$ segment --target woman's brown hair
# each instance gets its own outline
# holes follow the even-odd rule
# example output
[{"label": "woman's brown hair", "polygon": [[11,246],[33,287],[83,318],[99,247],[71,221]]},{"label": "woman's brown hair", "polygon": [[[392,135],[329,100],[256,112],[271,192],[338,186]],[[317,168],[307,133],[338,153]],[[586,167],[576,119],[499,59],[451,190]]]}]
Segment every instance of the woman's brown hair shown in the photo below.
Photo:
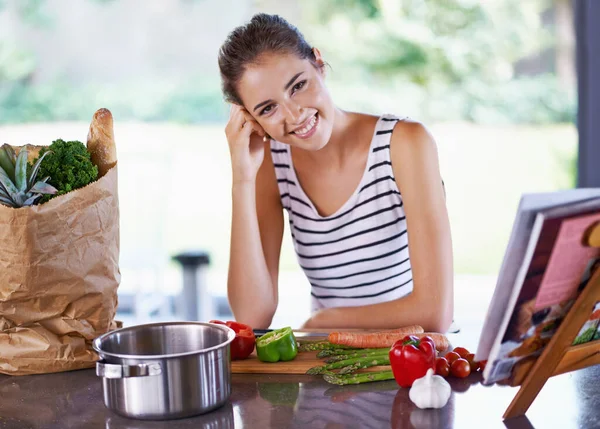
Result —
[{"label": "woman's brown hair", "polygon": [[271,15],[262,13],[254,15],[248,23],[233,30],[229,35],[219,51],[218,61],[222,83],[222,91],[227,102],[243,105],[237,89],[238,84],[248,65],[257,64],[260,56],[266,53],[295,54],[301,59],[308,59],[314,66],[318,67],[314,53],[311,47],[297,28],[278,15]]}]

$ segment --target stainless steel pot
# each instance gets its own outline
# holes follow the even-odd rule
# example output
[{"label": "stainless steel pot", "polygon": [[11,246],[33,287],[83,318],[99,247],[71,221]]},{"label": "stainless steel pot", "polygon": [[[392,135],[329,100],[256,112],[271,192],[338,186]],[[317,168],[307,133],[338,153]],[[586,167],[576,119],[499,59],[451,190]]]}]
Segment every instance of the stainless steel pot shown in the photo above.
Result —
[{"label": "stainless steel pot", "polygon": [[199,322],[165,322],[129,327],[110,332],[95,339],[92,345],[102,359],[97,362],[96,373],[102,378],[105,405],[118,414],[136,419],[161,420],[180,418],[206,413],[222,406],[229,400],[231,388],[230,344],[235,337],[235,332],[226,326]]}]

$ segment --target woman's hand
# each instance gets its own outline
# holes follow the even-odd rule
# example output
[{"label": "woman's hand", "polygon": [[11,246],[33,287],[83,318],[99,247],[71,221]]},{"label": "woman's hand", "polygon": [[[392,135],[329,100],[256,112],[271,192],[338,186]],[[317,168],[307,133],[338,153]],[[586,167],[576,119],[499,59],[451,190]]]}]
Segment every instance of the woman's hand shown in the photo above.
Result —
[{"label": "woman's hand", "polygon": [[228,141],[232,163],[233,183],[241,183],[254,182],[258,171],[264,159],[264,145],[263,138],[266,134],[264,130],[243,107],[236,105],[232,105],[230,113],[230,119],[225,129],[225,133]]}]

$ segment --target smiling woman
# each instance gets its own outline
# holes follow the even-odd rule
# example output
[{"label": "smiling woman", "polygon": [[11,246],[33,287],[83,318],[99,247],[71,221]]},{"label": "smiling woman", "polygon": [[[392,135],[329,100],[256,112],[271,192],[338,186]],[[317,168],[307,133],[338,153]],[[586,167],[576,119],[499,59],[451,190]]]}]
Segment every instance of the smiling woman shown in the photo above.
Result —
[{"label": "smiling woman", "polygon": [[247,25],[235,28],[220,49],[219,62],[225,97],[232,104],[230,118],[225,130],[232,160],[233,207],[228,287],[228,297],[236,319],[256,327],[269,327],[278,304],[278,269],[284,225],[283,209],[287,211],[297,258],[312,286],[313,313],[304,328],[389,328],[418,324],[428,331],[446,332],[453,317],[453,268],[451,236],[435,141],[423,125],[391,114],[376,116],[343,110],[335,105],[325,84],[326,76],[325,63],[318,49],[310,46],[299,31],[279,16],[258,14]]}]

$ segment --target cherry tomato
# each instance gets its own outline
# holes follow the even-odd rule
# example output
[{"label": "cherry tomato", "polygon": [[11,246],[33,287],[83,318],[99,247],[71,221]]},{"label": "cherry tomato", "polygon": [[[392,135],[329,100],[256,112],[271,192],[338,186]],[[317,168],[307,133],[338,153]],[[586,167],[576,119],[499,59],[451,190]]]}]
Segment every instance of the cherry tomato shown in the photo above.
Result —
[{"label": "cherry tomato", "polygon": [[464,357],[468,362],[470,366],[472,372],[476,372],[479,369],[478,364],[474,359],[476,354],[470,353],[465,357]]},{"label": "cherry tomato", "polygon": [[469,375],[471,371],[469,363],[466,359],[460,358],[452,362],[450,371],[453,376],[460,378],[464,378]]},{"label": "cherry tomato", "polygon": [[449,375],[450,371],[450,365],[447,360],[443,357],[440,357],[436,359],[436,368],[435,373],[445,378]]},{"label": "cherry tomato", "polygon": [[452,363],[461,357],[459,354],[453,351],[452,352],[448,352],[445,356],[446,359],[451,366],[452,364]]},{"label": "cherry tomato", "polygon": [[487,362],[487,360],[483,360],[476,363],[478,363],[478,369],[479,371],[483,371],[485,369]]},{"label": "cherry tomato", "polygon": [[466,358],[470,353],[466,348],[462,347],[456,347],[452,350],[456,353],[462,358]]}]

